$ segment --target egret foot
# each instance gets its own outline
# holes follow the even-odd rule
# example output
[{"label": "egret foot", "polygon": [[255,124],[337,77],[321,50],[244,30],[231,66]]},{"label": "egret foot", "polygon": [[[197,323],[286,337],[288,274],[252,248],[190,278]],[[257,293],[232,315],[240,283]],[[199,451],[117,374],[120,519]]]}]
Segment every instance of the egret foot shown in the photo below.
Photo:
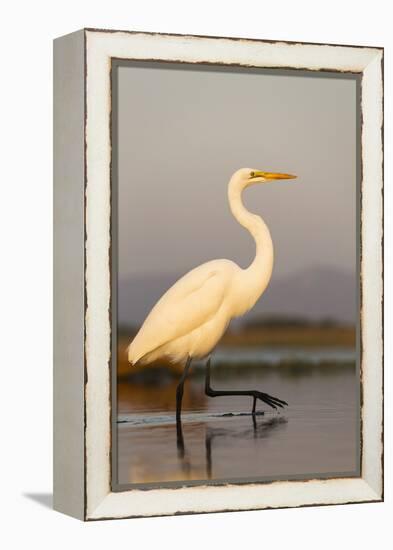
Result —
[{"label": "egret foot", "polygon": [[257,399],[265,403],[274,409],[281,408],[288,405],[285,401],[262,392],[255,390],[215,390],[211,388],[210,383],[210,367],[211,359],[209,356],[206,366],[205,391],[205,394],[210,397],[225,396],[249,396],[253,397],[253,405],[251,414],[254,416],[256,413],[256,403]]}]

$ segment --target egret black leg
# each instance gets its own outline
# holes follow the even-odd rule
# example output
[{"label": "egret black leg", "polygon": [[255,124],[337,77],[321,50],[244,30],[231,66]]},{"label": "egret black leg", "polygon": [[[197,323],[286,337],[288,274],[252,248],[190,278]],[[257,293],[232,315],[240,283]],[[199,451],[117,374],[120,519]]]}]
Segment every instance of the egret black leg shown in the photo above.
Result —
[{"label": "egret black leg", "polygon": [[184,387],[184,383],[186,378],[192,361],[191,357],[188,357],[185,367],[176,390],[176,421],[178,424],[181,420],[181,410],[183,394]]},{"label": "egret black leg", "polygon": [[176,390],[176,421],[177,443],[177,447],[181,458],[184,458],[185,454],[185,450],[183,434],[181,420],[181,409],[185,379],[186,379],[191,363],[192,359],[189,357],[187,361],[183,372]]},{"label": "egret black leg", "polygon": [[256,401],[257,399],[254,395],[253,400],[252,415],[255,416],[256,412]]},{"label": "egret black leg", "polygon": [[215,390],[211,388],[210,383],[210,376],[211,358],[209,357],[207,361],[206,367],[205,390],[206,395],[211,397],[224,396],[249,396],[253,397],[253,402],[252,415],[256,415],[256,400],[258,399],[262,401],[271,407],[275,409],[278,407],[282,408],[286,405],[289,405],[285,401],[256,390]]}]

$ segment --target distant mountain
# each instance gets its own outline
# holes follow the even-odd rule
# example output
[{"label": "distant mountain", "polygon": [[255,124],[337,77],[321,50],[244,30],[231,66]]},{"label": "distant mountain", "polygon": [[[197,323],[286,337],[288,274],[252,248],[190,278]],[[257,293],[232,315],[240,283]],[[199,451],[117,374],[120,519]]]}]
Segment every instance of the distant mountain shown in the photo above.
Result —
[{"label": "distant mountain", "polygon": [[[243,319],[250,321],[262,316],[302,318],[312,321],[317,321],[329,319],[343,323],[354,323],[356,319],[356,275],[346,272],[330,268],[319,267],[292,274],[278,279],[273,278],[264,294],[252,310]],[[118,312],[119,324],[131,326],[139,325],[162,294],[183,274],[181,273],[150,274],[136,275],[126,280],[119,281],[118,294]]]},{"label": "distant mountain", "polygon": [[356,275],[335,269],[320,267],[290,275],[278,280],[272,280],[265,293],[249,316],[256,316],[262,313],[294,317],[303,317],[314,321],[330,319],[341,322],[354,323],[356,319]]}]

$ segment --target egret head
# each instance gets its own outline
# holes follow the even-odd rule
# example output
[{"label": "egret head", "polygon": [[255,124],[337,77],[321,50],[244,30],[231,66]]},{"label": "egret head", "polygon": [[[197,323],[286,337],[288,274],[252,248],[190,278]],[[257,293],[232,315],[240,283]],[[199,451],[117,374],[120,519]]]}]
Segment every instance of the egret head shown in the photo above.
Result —
[{"label": "egret head", "polygon": [[261,171],[261,170],[250,168],[242,168],[235,173],[239,178],[245,182],[247,186],[259,183],[264,183],[269,182],[275,180],[280,180],[293,179],[297,177],[297,176],[291,174]]}]

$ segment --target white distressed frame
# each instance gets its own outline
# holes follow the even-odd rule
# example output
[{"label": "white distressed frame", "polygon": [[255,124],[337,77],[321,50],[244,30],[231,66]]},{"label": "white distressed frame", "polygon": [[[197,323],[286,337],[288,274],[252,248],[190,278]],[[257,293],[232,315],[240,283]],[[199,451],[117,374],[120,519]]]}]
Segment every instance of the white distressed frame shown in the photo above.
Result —
[{"label": "white distressed frame", "polygon": [[[96,519],[255,509],[378,501],[383,500],[383,329],[382,325],[383,269],[382,247],[383,229],[383,49],[375,48],[259,41],[255,40],[201,37],[92,30],[85,30],[86,125],[85,130],[86,155],[85,160],[85,282],[86,286],[85,351],[86,384],[85,389],[85,483],[84,520]],[[270,483],[216,486],[203,485],[173,489],[165,488],[111,492],[110,339],[110,179],[111,145],[110,137],[111,91],[110,75],[112,59],[159,60],[192,63],[213,63],[270,68],[284,68],[361,73],[362,152],[361,211],[361,306],[362,446],[361,477],[304,481],[278,481]]]}]

